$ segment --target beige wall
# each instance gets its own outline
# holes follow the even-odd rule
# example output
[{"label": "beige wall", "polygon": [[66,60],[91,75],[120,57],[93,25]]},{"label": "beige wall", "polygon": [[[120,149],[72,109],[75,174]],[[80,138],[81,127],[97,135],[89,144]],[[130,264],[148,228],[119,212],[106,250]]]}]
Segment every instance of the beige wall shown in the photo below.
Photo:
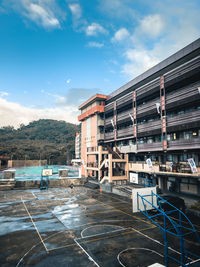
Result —
[{"label": "beige wall", "polygon": [[[96,114],[88,118],[81,123],[81,137],[82,135],[81,142],[81,160],[84,160],[85,166],[87,162],[87,147],[93,147],[97,146],[97,128],[98,130],[97,121],[97,116]],[[81,174],[84,176],[86,176],[86,170],[83,164],[82,163]],[[87,120],[91,121],[90,122],[90,132],[88,136],[87,135]],[[88,156],[88,161],[89,161],[93,162],[95,158],[94,156]]]},{"label": "beige wall", "polygon": [[47,160],[9,160],[8,163],[8,168],[17,167],[33,166],[39,166],[43,165],[42,166],[47,164]]}]

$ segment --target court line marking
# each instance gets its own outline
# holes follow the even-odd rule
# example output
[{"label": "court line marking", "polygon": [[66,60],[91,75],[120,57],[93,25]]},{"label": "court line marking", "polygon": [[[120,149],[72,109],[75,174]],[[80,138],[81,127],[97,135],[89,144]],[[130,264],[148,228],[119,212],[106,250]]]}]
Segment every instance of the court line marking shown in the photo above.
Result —
[{"label": "court line marking", "polygon": [[35,228],[35,230],[36,230],[39,237],[47,253],[48,253],[48,250],[39,232],[35,223],[32,218],[32,217],[27,208],[25,204],[23,199],[22,198],[21,196],[21,200],[24,206],[24,207],[26,210]]},{"label": "court line marking", "polygon": [[[137,232],[149,239],[161,245],[162,246],[164,246],[160,241],[150,237],[147,235],[139,231],[132,227],[130,227],[136,231],[134,232]],[[180,255],[181,253],[178,251],[170,247],[167,248],[174,252]],[[192,258],[188,257],[190,260],[194,260]]]},{"label": "court line marking", "polygon": [[97,199],[96,200],[101,203],[102,203],[107,206],[109,206],[118,211],[120,211],[120,212],[125,214],[138,220],[147,223],[145,224],[154,225],[156,227],[158,227],[153,224],[149,222],[135,216],[125,212],[126,211],[123,211],[108,204],[106,204],[103,202]]},{"label": "court line marking", "polygon": [[[81,242],[79,243],[82,244],[89,243],[101,240],[115,237],[120,236],[122,236],[128,234],[136,232],[134,231],[136,230],[131,230],[131,231],[124,233],[112,235],[105,237],[97,238]],[[72,243],[70,244],[56,248],[49,249],[49,252],[52,251],[60,249],[69,247],[74,246],[74,243]],[[154,229],[155,227],[156,226],[152,227],[141,229],[141,231],[149,230],[150,229]],[[124,230],[129,229],[133,229],[130,227],[128,228],[127,228]],[[75,240],[79,240],[81,238],[78,238]]]},{"label": "court line marking", "polygon": [[83,250],[88,257],[89,260],[93,262],[96,266],[100,267],[93,258],[89,255],[85,249],[83,249],[83,248],[78,242],[78,240],[77,242],[75,238],[74,240],[79,247]]},{"label": "court line marking", "polygon": [[122,250],[117,256],[118,261],[120,264],[121,265],[124,267],[127,267],[124,265],[123,264],[120,260],[119,258],[121,256],[119,255],[126,251],[131,250],[146,250],[152,252],[153,252],[163,258],[164,258],[164,256],[156,251],[154,250],[153,250],[146,248],[129,248]]},{"label": "court line marking", "polygon": [[[186,266],[190,264],[196,263],[196,262],[200,261],[200,259],[196,259],[198,260],[193,260],[193,261],[186,264],[185,263]],[[198,264],[198,266],[199,266],[199,265]],[[181,266],[180,265],[180,267],[181,267]]]},{"label": "court line marking", "polygon": [[[106,234],[115,232],[127,229],[121,226],[115,225],[103,224],[99,224],[97,225],[90,226],[86,228],[81,231],[81,237],[82,239],[85,238],[96,236]],[[83,232],[88,229],[91,228],[97,227],[100,226],[114,226],[119,228],[121,229],[118,229],[111,231],[101,233],[93,235],[83,236]],[[79,239],[78,237],[77,239]]]}]

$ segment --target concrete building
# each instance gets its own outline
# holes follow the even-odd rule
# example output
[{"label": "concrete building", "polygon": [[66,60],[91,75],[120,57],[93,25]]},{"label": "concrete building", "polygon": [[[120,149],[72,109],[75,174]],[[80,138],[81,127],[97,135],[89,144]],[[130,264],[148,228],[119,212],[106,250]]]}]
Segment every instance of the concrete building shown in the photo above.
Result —
[{"label": "concrete building", "polygon": [[[129,167],[128,169],[129,173],[138,173],[140,177],[148,178],[159,185],[160,189],[196,195],[200,195],[200,89],[200,38],[152,68],[145,72],[110,94],[107,98],[104,99],[105,105],[101,112],[101,119],[104,120],[104,128],[102,122],[102,128],[104,131],[104,137],[99,140],[95,136],[96,131],[93,135],[95,144],[89,141],[87,144],[87,149],[99,145],[108,146],[112,149],[118,149],[119,153],[123,153],[128,155]],[[196,169],[191,167],[191,163],[196,165]],[[82,150],[85,145],[82,141]]]},{"label": "concrete building", "polygon": [[79,132],[76,133],[75,142],[75,159],[81,159],[81,133]]}]

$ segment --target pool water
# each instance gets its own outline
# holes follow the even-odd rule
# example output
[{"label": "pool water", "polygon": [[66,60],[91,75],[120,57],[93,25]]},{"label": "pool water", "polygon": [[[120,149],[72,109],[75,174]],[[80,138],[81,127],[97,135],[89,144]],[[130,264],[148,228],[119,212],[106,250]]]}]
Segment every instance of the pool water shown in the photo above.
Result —
[{"label": "pool water", "polygon": [[49,165],[47,166],[36,166],[26,167],[16,168],[15,176],[15,180],[18,181],[36,180],[40,180],[41,178],[42,169],[53,169],[53,175],[48,177],[50,178],[48,179],[58,179],[58,173],[59,169],[68,169],[68,177],[78,177],[79,175],[79,170],[71,166],[61,165]]}]

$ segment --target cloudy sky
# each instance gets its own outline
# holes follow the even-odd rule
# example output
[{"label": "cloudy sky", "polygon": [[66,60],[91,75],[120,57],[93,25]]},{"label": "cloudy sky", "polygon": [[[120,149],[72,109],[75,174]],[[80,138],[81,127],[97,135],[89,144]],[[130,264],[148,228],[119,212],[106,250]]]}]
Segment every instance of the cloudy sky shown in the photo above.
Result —
[{"label": "cloudy sky", "polygon": [[56,119],[76,123],[78,113],[77,106],[89,97],[97,92],[108,94],[151,67],[196,39],[200,37],[199,15],[200,11],[200,0],[85,0],[0,0],[0,127],[10,125],[17,127],[22,123],[27,124],[31,121],[43,118]]}]

